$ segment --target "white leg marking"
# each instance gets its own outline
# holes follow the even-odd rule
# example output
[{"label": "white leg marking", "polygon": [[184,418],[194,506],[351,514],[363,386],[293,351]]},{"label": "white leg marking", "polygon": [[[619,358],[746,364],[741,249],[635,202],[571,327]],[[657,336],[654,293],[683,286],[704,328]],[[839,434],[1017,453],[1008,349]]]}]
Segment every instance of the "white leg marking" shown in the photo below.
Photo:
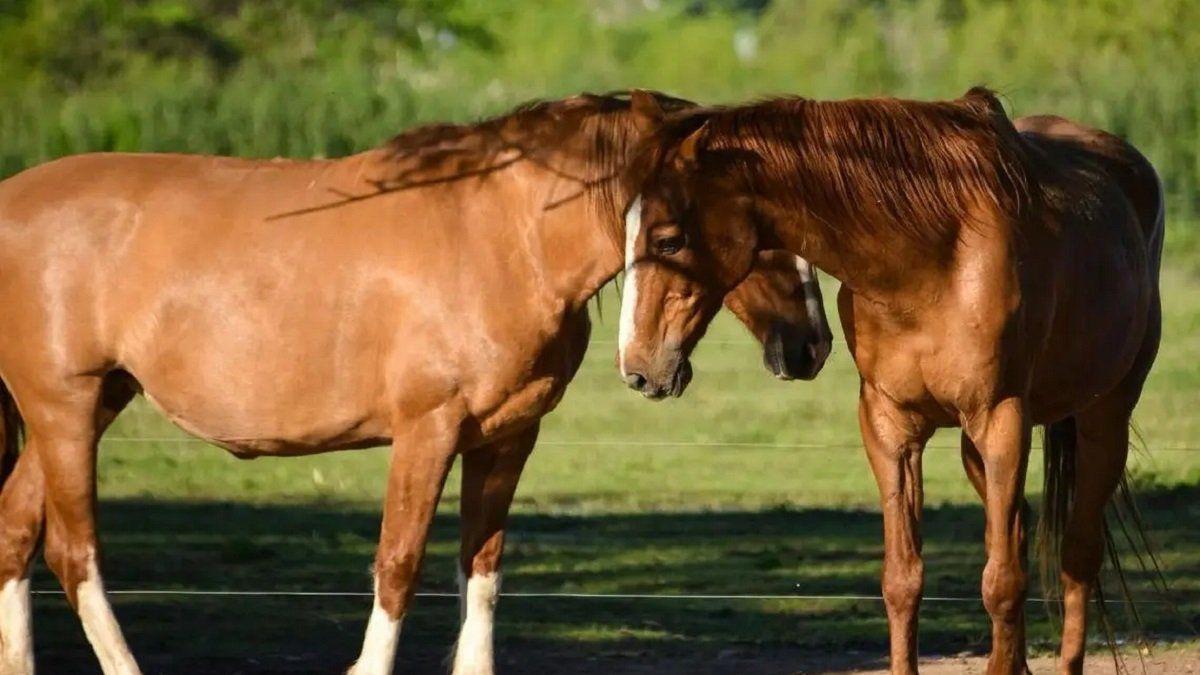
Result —
[{"label": "white leg marking", "polygon": [[641,228],[641,211],[642,199],[640,195],[633,201],[626,213],[625,272],[620,314],[618,343],[619,347],[618,360],[622,378],[627,374],[625,366],[625,353],[627,346],[633,339],[636,327],[637,282],[635,264],[635,249]]},{"label": "white leg marking", "polygon": [[104,675],[140,675],[140,670],[128,647],[105,594],[102,578],[95,562],[94,552],[88,556],[86,579],[78,584],[75,590],[78,610],[85,634],[93,648]]},{"label": "white leg marking", "polygon": [[8,580],[0,590],[0,672],[4,675],[33,675],[35,669],[33,654],[30,592],[29,578]]},{"label": "white leg marking", "polygon": [[494,669],[493,636],[494,615],[499,594],[500,580],[499,572],[472,576],[464,584],[460,573],[460,596],[465,613],[455,652],[453,675],[492,675]]},{"label": "white leg marking", "polygon": [[378,582],[376,582],[374,606],[365,632],[362,650],[359,658],[349,671],[347,675],[388,675],[392,672],[396,655],[402,617],[393,619],[381,606],[378,599]]}]

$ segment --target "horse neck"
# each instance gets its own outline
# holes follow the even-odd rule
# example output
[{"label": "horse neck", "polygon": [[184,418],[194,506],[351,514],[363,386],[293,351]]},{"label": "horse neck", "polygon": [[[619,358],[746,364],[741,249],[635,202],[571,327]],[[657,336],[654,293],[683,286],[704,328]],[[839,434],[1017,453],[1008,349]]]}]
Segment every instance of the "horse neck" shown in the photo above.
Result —
[{"label": "horse neck", "polygon": [[[534,215],[524,223],[546,291],[572,311],[582,310],[590,299],[624,267],[623,246],[614,239],[614,223],[620,223],[621,211],[631,198],[625,194],[616,174],[630,150],[635,130],[631,121],[623,117],[589,115],[570,128],[553,144],[549,153],[514,165],[512,171],[520,174],[518,182],[524,189],[523,199]],[[609,149],[597,155],[597,146]]]},{"label": "horse neck", "polygon": [[[463,204],[491,201],[495,207],[482,209],[488,221],[465,228],[477,236],[488,237],[485,246],[516,251],[514,273],[523,275],[528,270],[545,301],[556,312],[582,310],[590,298],[622,269],[623,257],[605,220],[618,218],[611,203],[624,203],[602,193],[602,187],[584,186],[540,161],[508,161],[502,157],[483,175],[439,182],[436,171],[429,177],[418,175],[406,178],[413,183],[432,182],[431,190],[453,190],[452,203]],[[364,163],[392,171],[388,154],[377,152],[343,159],[347,172],[366,180],[382,171],[358,168]],[[459,213],[473,213],[477,209],[459,209]]]},{"label": "horse neck", "polygon": [[897,232],[881,218],[868,217],[876,226],[846,223],[846,209],[797,204],[797,195],[805,192],[792,185],[774,178],[754,178],[754,193],[764,197],[761,208],[766,214],[761,235],[770,246],[784,248],[806,259],[853,290],[864,292],[871,288],[896,287],[921,282],[927,271],[935,274],[953,254],[954,238],[949,236],[945,242],[922,245]]},{"label": "horse neck", "polygon": [[[558,310],[574,311],[583,309],[600,288],[617,274],[623,265],[622,251],[612,238],[610,220],[618,219],[617,208],[626,202],[612,193],[617,183],[609,174],[613,172],[612,161],[591,155],[597,145],[624,149],[629,143],[627,125],[585,119],[579,126],[548,129],[555,142],[549,142],[537,133],[546,131],[535,127],[525,148],[520,131],[515,133],[510,147],[479,156],[486,159],[477,165],[465,162],[467,175],[454,175],[464,170],[455,164],[440,164],[436,159],[421,167],[421,160],[399,160],[412,162],[417,169],[401,166],[399,172],[409,183],[437,182],[440,189],[456,190],[455,202],[468,203],[482,199],[495,200],[497,208],[486,210],[503,222],[488,222],[485,227],[471,229],[496,237],[489,245],[517,248],[527,253],[534,277],[547,299]],[[396,158],[385,148],[369,152],[367,161],[383,169],[374,173],[397,173]],[[596,142],[601,135],[605,143]]]},{"label": "horse neck", "polygon": [[581,310],[596,293],[623,268],[623,253],[612,237],[609,219],[618,219],[614,204],[625,203],[618,198],[610,199],[597,193],[601,188],[564,187],[560,178],[542,170],[538,178],[524,181],[529,187],[524,197],[532,207],[533,216],[523,221],[533,258],[546,291],[572,311]]}]

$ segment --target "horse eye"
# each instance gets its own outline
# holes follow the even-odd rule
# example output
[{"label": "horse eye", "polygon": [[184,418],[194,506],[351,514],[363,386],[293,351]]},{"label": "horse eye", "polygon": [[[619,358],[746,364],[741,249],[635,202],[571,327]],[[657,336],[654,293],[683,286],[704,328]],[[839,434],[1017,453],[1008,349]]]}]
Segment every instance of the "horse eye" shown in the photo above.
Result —
[{"label": "horse eye", "polygon": [[669,236],[656,239],[654,243],[655,252],[660,255],[671,255],[678,252],[684,248],[686,244],[686,237],[682,234]]}]

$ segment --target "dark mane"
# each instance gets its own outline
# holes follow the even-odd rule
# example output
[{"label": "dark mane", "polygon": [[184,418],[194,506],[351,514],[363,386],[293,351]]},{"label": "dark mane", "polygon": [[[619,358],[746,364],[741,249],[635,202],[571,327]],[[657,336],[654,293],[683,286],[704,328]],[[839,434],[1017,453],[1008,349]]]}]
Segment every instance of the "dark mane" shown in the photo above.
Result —
[{"label": "dark mane", "polygon": [[689,135],[698,130],[697,150],[702,166],[725,156],[718,169],[742,181],[740,188],[782,201],[834,235],[853,236],[887,227],[922,247],[947,241],[962,223],[978,215],[981,205],[1018,218],[1032,204],[1030,171],[1023,144],[993,93],[978,86],[956,101],[922,102],[886,98],[834,101],[782,98],[739,107],[695,109],[677,114],[643,145],[634,173],[636,179],[651,175]]}]

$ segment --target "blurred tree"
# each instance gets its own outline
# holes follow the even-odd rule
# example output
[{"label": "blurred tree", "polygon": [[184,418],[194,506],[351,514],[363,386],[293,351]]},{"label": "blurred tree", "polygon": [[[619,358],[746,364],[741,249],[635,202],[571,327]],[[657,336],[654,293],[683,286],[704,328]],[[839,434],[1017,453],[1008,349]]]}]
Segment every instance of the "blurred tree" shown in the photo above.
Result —
[{"label": "blurred tree", "polygon": [[417,55],[452,42],[487,49],[495,42],[484,25],[461,14],[458,1],[418,0],[344,0],[335,3],[318,0],[5,0],[0,6],[0,86],[39,78],[59,90],[72,90],[95,85],[145,63],[164,65],[173,62],[206,69],[219,76],[236,67],[249,52],[257,59],[292,63],[351,58],[366,59],[401,48]]}]

